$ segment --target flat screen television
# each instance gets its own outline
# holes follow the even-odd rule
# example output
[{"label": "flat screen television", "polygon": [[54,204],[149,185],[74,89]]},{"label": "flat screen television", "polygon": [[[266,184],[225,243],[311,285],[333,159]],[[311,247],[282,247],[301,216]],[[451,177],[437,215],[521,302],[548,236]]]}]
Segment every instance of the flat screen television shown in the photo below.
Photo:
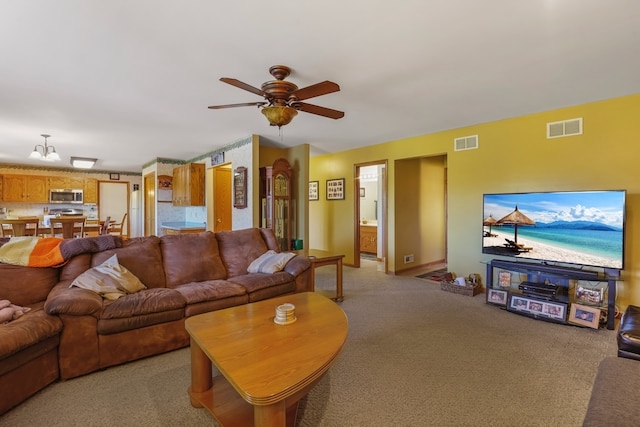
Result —
[{"label": "flat screen television", "polygon": [[543,261],[550,263],[618,269],[624,269],[625,202],[626,198],[626,190],[614,190],[610,191],[577,191],[483,194],[483,227],[482,252],[488,254],[506,256]]}]

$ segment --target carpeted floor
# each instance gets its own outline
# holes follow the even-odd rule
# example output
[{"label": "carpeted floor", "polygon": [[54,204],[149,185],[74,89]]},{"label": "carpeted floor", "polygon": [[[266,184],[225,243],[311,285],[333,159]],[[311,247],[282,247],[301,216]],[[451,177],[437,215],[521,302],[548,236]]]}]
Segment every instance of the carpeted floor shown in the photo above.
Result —
[{"label": "carpeted floor", "polygon": [[[344,268],[344,308],[349,320],[349,336],[342,353],[329,371],[301,404],[298,425],[303,427],[382,426],[580,426],[584,417],[597,367],[603,357],[616,355],[615,331],[589,329],[544,322],[506,312],[497,306],[485,304],[483,294],[471,297],[441,291],[437,284],[413,277],[388,276],[377,271],[374,262],[365,262],[362,269]],[[215,426],[206,410],[191,407],[187,394],[190,378],[189,349],[182,349],[54,384],[0,418],[1,426]],[[317,292],[330,297],[335,294],[334,269],[328,265],[317,270]]]}]

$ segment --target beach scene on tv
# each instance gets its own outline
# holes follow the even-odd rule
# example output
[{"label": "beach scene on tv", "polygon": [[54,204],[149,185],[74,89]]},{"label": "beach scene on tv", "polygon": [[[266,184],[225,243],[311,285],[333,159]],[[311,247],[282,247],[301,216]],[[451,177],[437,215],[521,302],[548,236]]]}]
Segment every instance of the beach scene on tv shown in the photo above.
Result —
[{"label": "beach scene on tv", "polygon": [[527,258],[555,263],[563,263],[617,269],[623,269],[624,221],[625,191],[598,191],[584,192],[521,193],[507,194],[485,194],[483,198],[483,253],[489,254]]}]

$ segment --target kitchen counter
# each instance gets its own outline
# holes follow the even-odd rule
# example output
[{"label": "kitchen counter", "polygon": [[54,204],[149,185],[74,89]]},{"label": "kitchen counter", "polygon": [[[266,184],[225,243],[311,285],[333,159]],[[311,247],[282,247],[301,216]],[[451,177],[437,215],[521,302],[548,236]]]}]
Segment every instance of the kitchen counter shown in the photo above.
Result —
[{"label": "kitchen counter", "polygon": [[202,232],[206,230],[206,224],[199,222],[164,222],[161,226],[164,234],[169,234],[192,233],[198,233]]}]

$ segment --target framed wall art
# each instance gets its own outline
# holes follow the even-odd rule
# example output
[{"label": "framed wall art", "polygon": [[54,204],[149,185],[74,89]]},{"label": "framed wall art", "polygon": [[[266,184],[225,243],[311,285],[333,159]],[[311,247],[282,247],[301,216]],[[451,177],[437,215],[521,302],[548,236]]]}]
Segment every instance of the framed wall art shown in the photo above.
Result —
[{"label": "framed wall art", "polygon": [[317,181],[310,181],[309,184],[309,200],[311,201],[315,201],[319,200],[319,182]]},{"label": "framed wall art", "polygon": [[571,306],[568,322],[573,324],[590,327],[598,330],[600,318],[600,309],[598,308],[583,305],[574,303]]},{"label": "framed wall art", "polygon": [[211,164],[214,165],[218,165],[224,163],[224,152],[220,152],[213,154],[211,157]]},{"label": "framed wall art", "polygon": [[237,167],[233,173],[234,207],[241,209],[247,207],[247,200],[246,196],[247,190],[247,167]]},{"label": "framed wall art", "polygon": [[339,179],[331,179],[326,181],[326,196],[327,200],[344,200],[345,196],[344,189],[345,181],[344,177]]},{"label": "framed wall art", "polygon": [[365,197],[365,189],[364,187],[360,187],[359,191],[360,195],[360,197]]}]

